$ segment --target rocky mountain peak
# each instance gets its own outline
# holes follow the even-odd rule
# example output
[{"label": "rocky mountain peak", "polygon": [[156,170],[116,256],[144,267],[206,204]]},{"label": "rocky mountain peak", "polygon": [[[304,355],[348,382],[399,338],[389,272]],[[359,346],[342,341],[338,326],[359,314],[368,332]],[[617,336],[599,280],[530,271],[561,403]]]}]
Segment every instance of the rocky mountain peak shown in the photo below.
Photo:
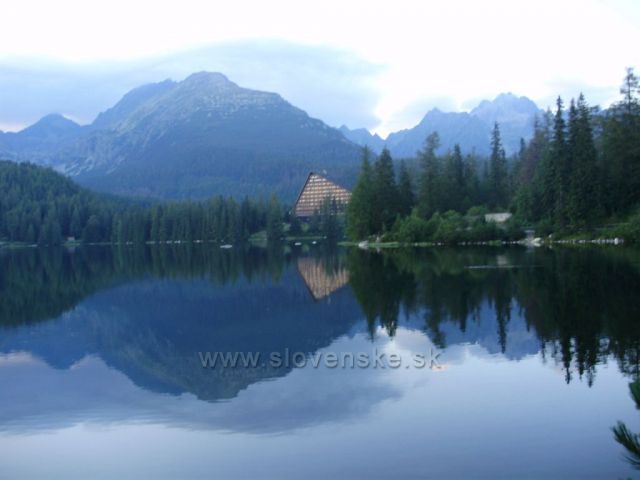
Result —
[{"label": "rocky mountain peak", "polygon": [[202,72],[197,72],[190,75],[180,83],[184,86],[191,86],[199,88],[207,87],[212,88],[230,88],[234,87],[239,88],[236,84],[228,79],[224,74],[218,72],[214,72],[200,71]]},{"label": "rocky mountain peak", "polygon": [[497,122],[501,123],[514,121],[519,119],[523,121],[538,114],[539,110],[535,103],[526,97],[522,96],[518,97],[511,92],[498,94],[493,101],[484,100],[475,108],[469,114],[476,116],[489,123]]},{"label": "rocky mountain peak", "polygon": [[80,125],[58,113],[54,113],[45,116],[34,124],[19,132],[19,136],[26,137],[39,138],[44,139],[52,137],[63,137],[75,134],[81,128]]}]

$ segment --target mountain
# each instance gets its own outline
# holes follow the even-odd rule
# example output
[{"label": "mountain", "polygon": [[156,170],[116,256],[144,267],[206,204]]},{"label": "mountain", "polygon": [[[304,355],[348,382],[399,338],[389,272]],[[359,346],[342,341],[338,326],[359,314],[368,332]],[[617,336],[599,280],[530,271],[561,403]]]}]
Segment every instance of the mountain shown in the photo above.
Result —
[{"label": "mountain", "polygon": [[504,146],[507,154],[518,153],[521,138],[528,140],[532,137],[534,120],[537,115],[542,115],[543,111],[539,109],[535,103],[526,97],[522,96],[518,97],[510,93],[502,93],[495,98],[492,102],[484,100],[475,108],[469,114],[480,119],[491,128],[495,122],[499,123]]},{"label": "mountain", "polygon": [[59,114],[51,114],[44,117],[34,124],[17,133],[12,132],[0,133],[0,153],[3,159],[19,160],[29,160],[33,162],[46,164],[51,151],[59,145],[72,140],[79,136],[83,129],[80,125]]},{"label": "mountain", "polygon": [[429,111],[415,127],[392,133],[383,141],[372,140],[371,134],[363,129],[352,130],[341,128],[345,137],[360,145],[367,145],[378,153],[386,144],[395,158],[413,157],[422,147],[427,136],[436,130],[439,134],[441,142],[440,154],[450,150],[458,142],[464,152],[474,152],[480,155],[488,155],[490,151],[490,133],[495,122],[499,123],[505,152],[509,155],[518,152],[521,137],[527,140],[532,137],[534,118],[543,112],[528,97],[518,97],[510,93],[502,93],[492,101],[484,100],[476,107],[469,112],[443,112],[436,108]]},{"label": "mountain", "polygon": [[451,149],[456,143],[460,144],[464,152],[474,151],[481,154],[486,154],[488,150],[489,135],[490,131],[485,123],[478,118],[468,113],[451,113],[443,112],[437,109],[433,109],[426,114],[418,125],[412,128],[393,133],[387,137],[386,143],[394,157],[413,157],[422,147],[427,136],[436,130],[440,136],[441,144],[441,153]]},{"label": "mountain", "polygon": [[362,128],[351,130],[345,124],[339,128],[340,132],[349,140],[358,145],[368,147],[375,152],[379,152],[384,148],[385,142],[378,134],[371,134],[366,128]]},{"label": "mountain", "polygon": [[139,87],[130,91],[113,107],[99,114],[91,125],[81,126],[59,114],[48,115],[33,125],[17,133],[0,133],[0,158],[31,162],[51,167],[74,178],[79,184],[104,192],[155,198],[202,198],[217,194],[239,197],[278,194],[284,201],[293,201],[310,170],[324,172],[334,180],[348,187],[354,183],[359,167],[360,145],[366,145],[378,153],[386,144],[395,158],[412,157],[421,148],[426,137],[435,130],[440,134],[442,153],[459,143],[464,151],[488,156],[490,132],[494,122],[499,122],[506,153],[510,154],[518,151],[520,138],[530,139],[534,116],[540,112],[531,100],[508,93],[499,95],[492,101],[484,101],[469,112],[443,112],[437,109],[430,110],[415,127],[390,134],[386,140],[363,129],[332,128],[284,100],[278,94],[242,88],[219,73],[199,72],[179,82],[168,80]]},{"label": "mountain", "polygon": [[473,109],[470,113],[486,122],[491,124],[497,121],[501,123],[519,125],[523,127],[530,126],[529,122],[532,116],[539,114],[540,110],[534,102],[524,96],[518,97],[511,93],[501,93],[492,101],[483,100],[478,106]]},{"label": "mountain", "polygon": [[[359,147],[346,139],[341,133],[290,104],[277,94],[241,88],[219,73],[199,72],[180,82],[166,81],[137,88],[128,93],[112,108],[100,114],[91,125],[79,128],[78,134],[62,136],[44,152],[32,155],[31,145],[17,147],[0,139],[3,150],[10,157],[49,165],[74,178],[81,184],[97,190],[120,194],[165,198],[200,198],[217,194],[236,196],[277,194],[285,200],[292,201],[310,170],[326,171],[335,180],[346,185],[352,185],[357,175],[360,154]],[[43,121],[15,135],[23,136]]]},{"label": "mountain", "polygon": [[148,84],[134,89],[127,93],[115,106],[108,110],[99,114],[91,126],[94,129],[105,129],[112,128],[118,123],[123,121],[139,107],[147,101],[161,95],[174,87],[177,83],[167,79],[165,81],[152,84]]}]

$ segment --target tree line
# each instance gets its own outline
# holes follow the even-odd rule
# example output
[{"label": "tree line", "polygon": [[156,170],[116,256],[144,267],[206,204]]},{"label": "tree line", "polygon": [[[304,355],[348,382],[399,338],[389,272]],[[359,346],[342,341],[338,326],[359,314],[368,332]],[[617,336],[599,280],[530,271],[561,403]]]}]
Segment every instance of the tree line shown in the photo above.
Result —
[{"label": "tree line", "polygon": [[49,169],[29,164],[19,164],[7,161],[0,161],[0,191],[4,192],[0,199],[0,240],[46,245],[56,245],[70,239],[92,243],[107,242],[111,243],[189,241],[197,240],[230,243],[246,240],[250,235],[271,225],[275,230],[271,235],[279,235],[278,230],[282,217],[279,201],[274,197],[270,201],[245,199],[239,202],[231,198],[216,197],[203,201],[193,201],[158,203],[153,204],[132,201],[95,193],[80,187],[67,178]]},{"label": "tree line", "polygon": [[[544,233],[568,233],[589,230],[604,222],[614,222],[626,217],[640,205],[640,84],[632,69],[628,69],[621,91],[622,99],[605,111],[590,107],[582,94],[565,109],[562,99],[558,97],[555,113],[548,111],[535,121],[533,136],[529,142],[521,141],[520,152],[508,159],[502,144],[499,125],[495,124],[490,136],[491,154],[487,159],[471,154],[463,155],[459,145],[443,155],[437,154],[440,143],[437,132],[430,133],[411,165],[401,160],[396,171],[390,152],[385,149],[375,160],[368,149],[364,149],[361,169],[347,213],[347,235],[355,241],[377,235],[389,240],[412,241],[447,241],[452,242],[511,238],[522,234],[520,226],[527,224]],[[488,211],[509,211],[515,215],[505,228],[487,225],[481,214]],[[640,240],[640,214],[635,214],[624,233]]]},{"label": "tree line", "polygon": [[582,94],[565,109],[562,99],[558,97],[554,115],[549,112],[535,124],[533,137],[530,142],[522,147],[516,162],[513,175],[513,209],[523,218],[535,223],[547,231],[571,231],[590,228],[608,219],[619,219],[632,212],[640,203],[640,90],[637,78],[632,69],[628,69],[621,91],[622,99],[603,112],[589,106]]},{"label": "tree line", "polygon": [[347,233],[351,239],[361,239],[380,234],[389,240],[412,241],[441,241],[448,242],[496,239],[498,235],[509,236],[511,232],[499,233],[495,226],[485,224],[483,214],[489,208],[505,209],[509,202],[509,174],[506,156],[501,141],[499,127],[496,123],[491,137],[492,153],[489,159],[483,159],[471,154],[463,156],[460,146],[456,144],[452,151],[442,156],[436,154],[441,142],[437,131],[430,134],[412,166],[401,160],[396,173],[391,155],[386,148],[374,161],[368,148],[363,149],[362,168],[347,211]]}]

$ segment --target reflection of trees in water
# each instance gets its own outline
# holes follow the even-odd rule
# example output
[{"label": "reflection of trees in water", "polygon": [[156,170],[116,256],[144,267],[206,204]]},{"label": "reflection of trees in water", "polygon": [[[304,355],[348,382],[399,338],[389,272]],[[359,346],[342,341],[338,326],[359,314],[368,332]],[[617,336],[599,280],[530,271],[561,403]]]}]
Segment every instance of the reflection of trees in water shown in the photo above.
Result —
[{"label": "reflection of trees in water", "polygon": [[[418,251],[401,250],[380,254],[358,250],[316,251],[313,265],[325,273],[329,286],[342,285],[347,268],[352,290],[366,317],[372,337],[379,324],[393,336],[402,312],[415,318],[418,314],[424,316],[424,327],[437,346],[444,347],[448,344],[446,324],[453,325],[462,333],[480,324],[487,311],[494,315],[496,343],[503,353],[509,345],[509,328],[512,315],[521,316],[540,341],[542,357],[562,366],[568,383],[577,375],[593,383],[596,365],[613,355],[621,371],[635,379],[640,377],[640,307],[634,297],[640,289],[640,254],[632,249],[586,250],[435,248]],[[297,266],[298,253],[280,249],[241,249],[221,250],[210,245],[165,245],[152,247],[82,248],[75,251],[30,249],[0,253],[0,325],[14,325],[39,321],[58,316],[86,297],[102,289],[146,277],[175,278],[202,278],[219,285],[246,280],[250,282],[279,279],[292,263]]]},{"label": "reflection of trees in water", "polygon": [[402,270],[392,257],[366,252],[351,250],[349,254],[349,261],[350,283],[356,297],[362,308],[368,323],[370,332],[373,338],[376,326],[376,321],[379,320],[381,324],[391,335],[395,334],[401,303],[407,311],[413,311],[415,306],[415,279],[411,274]]},{"label": "reflection of trees in water", "polygon": [[640,365],[640,311],[634,295],[640,290],[639,252],[628,250],[528,250],[520,249],[498,250],[490,249],[434,249],[419,251],[398,251],[382,254],[352,250],[349,256],[351,284],[373,331],[378,321],[391,335],[395,332],[401,307],[409,313],[423,310],[425,318],[425,326],[436,346],[445,347],[447,343],[442,327],[445,322],[453,323],[464,333],[470,321],[478,321],[482,305],[490,305],[497,325],[496,337],[501,350],[505,352],[508,341],[508,326],[512,311],[519,309],[529,328],[533,329],[540,341],[542,357],[562,365],[568,383],[576,373],[592,384],[596,365],[605,361],[607,356],[614,355],[622,372],[637,378]]},{"label": "reflection of trees in water", "polygon": [[462,332],[466,331],[468,320],[477,319],[482,301],[490,300],[498,315],[499,337],[502,348],[506,347],[506,325],[509,319],[512,295],[510,279],[496,269],[490,268],[476,269],[467,267],[480,265],[488,259],[465,250],[455,252],[439,249],[424,252],[398,251],[387,255],[356,251],[351,252],[349,266],[351,274],[351,284],[373,329],[378,320],[392,335],[397,325],[400,307],[410,314],[424,308],[425,325],[434,343],[441,347],[446,346],[446,338],[440,327],[444,321],[456,323]]},{"label": "reflection of trees in water", "polygon": [[233,283],[243,278],[253,281],[279,278],[291,258],[280,249],[276,251],[250,248],[223,250],[211,245],[185,244],[183,245],[99,247],[92,247],[70,250],[62,248],[54,249],[27,249],[0,252],[0,326],[16,325],[40,321],[55,317],[72,308],[84,298],[102,289],[149,276],[165,278],[205,278],[216,284]]}]

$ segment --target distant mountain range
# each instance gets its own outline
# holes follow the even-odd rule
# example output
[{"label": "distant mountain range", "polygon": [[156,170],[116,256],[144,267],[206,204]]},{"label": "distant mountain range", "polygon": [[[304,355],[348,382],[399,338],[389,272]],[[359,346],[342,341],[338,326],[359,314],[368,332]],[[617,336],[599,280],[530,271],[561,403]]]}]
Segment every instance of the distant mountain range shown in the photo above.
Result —
[{"label": "distant mountain range", "polygon": [[334,180],[349,187],[354,184],[360,164],[360,146],[368,145],[378,153],[386,144],[396,158],[413,157],[430,132],[439,131],[444,152],[458,142],[464,151],[486,155],[489,150],[489,135],[494,121],[499,121],[507,154],[517,151],[521,136],[527,140],[532,134],[533,117],[540,111],[530,99],[502,93],[494,101],[483,101],[469,113],[445,113],[436,109],[429,111],[417,126],[390,134],[386,140],[364,129],[332,128],[290,104],[277,94],[241,88],[219,73],[199,72],[180,82],[168,80],[139,87],[129,92],[113,107],[99,114],[91,125],[81,126],[58,114],[47,115],[33,125],[17,133],[0,133],[0,158],[46,165],[70,176],[83,185],[100,191],[128,195],[161,198],[201,198],[215,194],[230,195],[237,197],[276,194],[286,201],[292,201],[310,171],[326,172]]},{"label": "distant mountain range", "polygon": [[490,151],[490,134],[495,121],[499,123],[503,142],[507,155],[518,151],[521,137],[527,140],[532,137],[534,117],[542,113],[535,103],[526,97],[518,97],[510,93],[499,94],[493,101],[484,100],[470,112],[443,112],[438,109],[433,109],[426,114],[418,125],[412,128],[392,133],[384,140],[377,135],[373,135],[365,129],[350,130],[345,125],[339,129],[351,141],[362,146],[366,145],[376,152],[380,152],[385,145],[395,158],[413,157],[422,146],[427,136],[437,130],[441,140],[441,153],[451,150],[456,143],[460,145],[463,152],[475,152],[480,155],[488,155]]},{"label": "distant mountain range", "polygon": [[349,141],[339,132],[288,103],[277,94],[241,88],[221,74],[200,72],[180,82],[166,81],[137,88],[128,93],[112,108],[100,114],[91,125],[81,127],[59,115],[49,115],[21,132],[0,134],[0,155],[7,159],[26,160],[50,166],[75,178],[79,183],[97,190],[120,194],[168,198],[203,197],[215,194],[240,196],[276,193],[286,200],[293,199],[310,170],[331,172],[334,179],[349,186],[354,182],[359,167],[360,147]]}]

